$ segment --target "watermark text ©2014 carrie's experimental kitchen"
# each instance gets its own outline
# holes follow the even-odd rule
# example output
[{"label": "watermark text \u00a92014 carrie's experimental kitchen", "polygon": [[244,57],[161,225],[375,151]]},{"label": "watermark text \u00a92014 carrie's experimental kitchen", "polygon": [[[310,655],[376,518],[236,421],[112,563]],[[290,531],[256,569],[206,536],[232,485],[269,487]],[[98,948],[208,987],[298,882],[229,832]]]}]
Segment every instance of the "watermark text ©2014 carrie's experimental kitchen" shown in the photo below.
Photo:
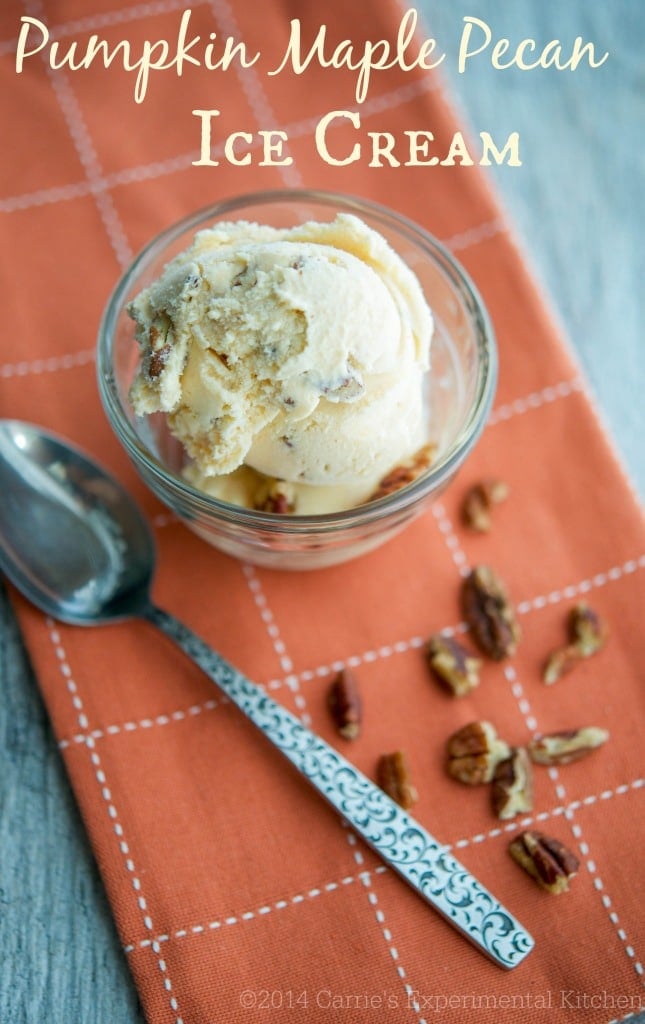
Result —
[{"label": "watermark text \u00a92014 carrie's experimental kitchen", "polygon": [[[338,167],[364,160],[371,167],[505,164],[512,167],[521,167],[519,132],[512,132],[503,140],[494,140],[488,131],[479,132],[479,152],[457,131],[438,153],[433,132],[426,126],[402,130],[397,137],[388,131],[363,131],[359,107],[368,97],[373,77],[385,69],[430,71],[445,62],[447,54],[438,50],[437,41],[418,34],[418,13],[411,7],[401,17],[396,39],[355,42],[350,39],[333,40],[324,23],[306,38],[299,18],[291,20],[287,45],[275,60],[232,36],[220,38],[214,30],[206,37],[192,32],[190,8],[181,13],[174,42],[165,39],[143,40],[137,49],[126,39],[111,43],[95,34],[83,40],[60,41],[42,20],[29,16],[22,16],[16,51],[15,68],[17,75],[26,71],[34,58],[45,59],[52,70],[83,72],[94,65],[134,75],[133,100],[138,104],[145,102],[153,72],[172,71],[179,77],[194,67],[223,73],[233,67],[239,72],[278,76],[286,70],[305,77],[311,67],[349,71],[354,77],[354,108],[330,111],[319,118],[313,136],[318,155],[325,163]],[[573,72],[581,65],[593,69],[603,67],[610,53],[596,51],[595,44],[578,36],[568,44],[553,38],[542,45],[530,38],[514,41],[496,36],[488,23],[465,15],[456,58],[458,73],[465,74],[473,63],[486,61],[496,70],[536,71],[550,69]],[[218,140],[218,154],[232,165],[286,166],[293,160],[286,151],[289,133],[277,127],[250,130],[245,126]],[[191,109],[199,133],[200,155],[193,165],[213,167],[220,165],[212,150],[220,109],[202,106]],[[332,138],[334,127],[350,129],[350,144]]]},{"label": "watermark text \u00a92014 carrie's experimental kitchen", "polygon": [[611,992],[606,989],[587,991],[572,989],[510,992],[506,993],[478,992],[425,992],[411,988],[406,994],[385,989],[380,991],[355,991],[323,987],[318,990],[249,988],[239,993],[239,1005],[242,1010],[265,1011],[269,1020],[271,1010],[293,1010],[314,1009],[330,1011],[349,1010],[372,1014],[404,1008],[423,1013],[426,1018],[432,1014],[437,1020],[446,1011],[479,1012],[496,1011],[501,1021],[506,1012],[533,1010],[573,1009],[578,1011],[601,1010],[608,1012],[639,1012],[645,1004],[642,996]]}]

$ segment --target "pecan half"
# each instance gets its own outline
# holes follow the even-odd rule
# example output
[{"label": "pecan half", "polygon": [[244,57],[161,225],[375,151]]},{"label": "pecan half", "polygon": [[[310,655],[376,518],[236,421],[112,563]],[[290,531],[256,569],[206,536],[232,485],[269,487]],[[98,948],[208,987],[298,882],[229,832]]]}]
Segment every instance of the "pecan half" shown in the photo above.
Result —
[{"label": "pecan half", "polygon": [[328,706],[338,732],[343,737],[351,740],[357,738],[360,733],[362,718],[362,702],[355,674],[349,668],[344,668],[338,674],[332,683],[328,693]]},{"label": "pecan half", "polygon": [[396,802],[405,809],[411,808],[418,801],[418,793],[411,780],[411,775],[407,758],[404,752],[400,750],[389,754],[385,754],[380,757],[377,764],[377,781],[379,786]]},{"label": "pecan half", "polygon": [[582,656],[575,645],[569,645],[554,651],[549,655],[544,667],[542,677],[544,682],[548,685],[552,685],[558,681],[562,676],[569,672],[582,660]]},{"label": "pecan half", "polygon": [[590,726],[574,730],[565,730],[535,737],[528,743],[528,751],[532,761],[539,764],[548,765],[561,765],[570,763],[584,757],[605,743],[609,737],[608,731],[597,727]]},{"label": "pecan half", "polygon": [[504,584],[496,573],[489,566],[477,566],[463,581],[461,594],[462,610],[472,636],[482,651],[494,660],[501,660],[515,653],[520,637],[520,630]]},{"label": "pecan half", "polygon": [[607,641],[608,631],[606,624],[597,613],[584,602],[580,602],[571,609],[567,623],[569,643],[561,648],[554,650],[549,656],[543,669],[543,681],[548,685],[555,683],[565,674],[570,671],[582,660],[592,656],[602,649]]},{"label": "pecan half", "polygon": [[522,747],[512,749],[510,756],[497,764],[493,777],[492,792],[492,805],[497,816],[502,820],[507,820],[520,813],[528,812],[532,809],[533,801],[532,765],[527,751]]},{"label": "pecan half", "polygon": [[436,677],[456,696],[463,696],[471,692],[479,683],[479,672],[481,665],[481,661],[473,655],[455,639],[441,634],[435,634],[429,640],[427,646],[427,658],[429,666]]},{"label": "pecan half", "polygon": [[293,485],[286,481],[278,480],[265,480],[254,495],[253,506],[255,510],[268,512],[281,515],[292,514],[295,510],[295,491]]},{"label": "pecan half", "polygon": [[407,461],[394,467],[391,471],[382,478],[374,492],[370,496],[366,501],[373,501],[386,496],[406,486],[427,471],[431,464],[436,453],[436,445],[431,443],[424,446]]},{"label": "pecan half", "polygon": [[578,858],[560,841],[535,830],[527,830],[515,837],[509,845],[509,851],[513,859],[544,889],[554,894],[558,894],[568,890],[570,880],[577,872],[579,865]]},{"label": "pecan half", "polygon": [[447,752],[448,756],[447,767],[448,775],[467,785],[475,785],[490,782],[494,775],[498,763],[510,756],[510,747],[499,738],[493,725],[486,721],[474,721],[466,725],[453,734],[447,741]]},{"label": "pecan half", "polygon": [[596,612],[587,603],[581,602],[572,609],[569,619],[569,633],[571,641],[579,652],[582,657],[588,657],[596,653],[603,648],[607,640],[608,632],[606,624]]},{"label": "pecan half", "polygon": [[163,371],[172,349],[172,345],[169,336],[171,332],[171,320],[164,314],[159,314],[149,329],[149,353],[147,365],[147,375],[151,381],[156,381]]},{"label": "pecan half", "polygon": [[461,511],[463,522],[471,529],[477,532],[488,532],[492,524],[491,514],[493,506],[506,500],[509,494],[509,487],[504,481],[493,479],[485,479],[471,486],[464,496]]}]

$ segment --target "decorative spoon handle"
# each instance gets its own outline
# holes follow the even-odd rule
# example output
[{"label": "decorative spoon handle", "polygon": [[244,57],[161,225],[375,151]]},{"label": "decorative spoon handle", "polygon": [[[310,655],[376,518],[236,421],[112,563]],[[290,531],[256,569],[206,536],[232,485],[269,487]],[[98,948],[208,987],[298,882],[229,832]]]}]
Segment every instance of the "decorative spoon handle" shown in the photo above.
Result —
[{"label": "decorative spoon handle", "polygon": [[446,846],[441,844],[381,790],[333,748],[301,724],[298,719],[245,677],[177,619],[160,609],[150,606],[140,614],[160,629],[188,655],[295,766],[387,864],[398,873],[457,929],[500,966],[509,969],[520,963],[533,947],[533,939],[514,917],[453,857]]}]

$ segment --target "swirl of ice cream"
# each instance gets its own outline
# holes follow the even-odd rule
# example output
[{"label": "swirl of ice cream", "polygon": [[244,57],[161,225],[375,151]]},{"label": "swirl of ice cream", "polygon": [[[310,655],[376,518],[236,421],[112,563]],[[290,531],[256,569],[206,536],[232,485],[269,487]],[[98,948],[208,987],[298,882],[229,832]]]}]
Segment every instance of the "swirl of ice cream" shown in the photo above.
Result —
[{"label": "swirl of ice cream", "polygon": [[417,278],[381,235],[352,215],[340,214],[330,223],[310,222],[283,230],[242,221],[222,223],[198,233],[192,245],[169,263],[160,277],[129,304],[141,353],[140,366],[130,392],[136,414],[165,413],[170,431],[181,441],[192,460],[191,480],[227,498],[245,478],[242,467],[307,488],[340,488],[340,507],[365,499],[383,474],[426,442],[422,380],[429,363],[432,317]]}]

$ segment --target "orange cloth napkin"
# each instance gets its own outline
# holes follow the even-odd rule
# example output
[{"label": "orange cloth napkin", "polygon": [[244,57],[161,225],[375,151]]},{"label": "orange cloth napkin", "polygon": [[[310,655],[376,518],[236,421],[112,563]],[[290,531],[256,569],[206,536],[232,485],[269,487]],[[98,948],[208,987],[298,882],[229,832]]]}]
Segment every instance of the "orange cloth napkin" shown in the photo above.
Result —
[{"label": "orange cloth napkin", "polygon": [[[458,126],[436,73],[394,69],[373,74],[367,100],[356,108],[354,73],[312,66],[304,76],[264,74],[284,53],[291,18],[299,17],[308,40],[324,20],[330,41],[394,38],[405,8],[397,4],[317,4],[217,0],[192,5],[191,34],[233,36],[264,55],[262,67],[214,72],[187,66],[181,79],[171,70],[153,73],[144,104],[132,100],[133,76],[116,67],[50,71],[41,57],[30,59],[17,80],[9,47],[0,56],[11,160],[4,159],[1,187],[4,341],[0,381],[3,416],[35,421],[83,445],[121,477],[151,517],[160,554],[154,596],[372,776],[379,753],[405,748],[420,796],[414,813],[513,911],[536,938],[536,949],[516,971],[506,973],[484,959],[377,859],[199,672],[147,625],[136,623],[86,630],[55,624],[15,596],[20,622],[150,1022],[296,1021],[610,1021],[636,1011],[642,994],[642,750],[641,737],[645,536],[641,516],[590,405],[580,373],[554,328],[489,187],[477,167],[368,167],[369,154],[346,166],[330,167],[315,151],[313,132],[320,117],[331,110],[360,109],[360,131],[345,123],[330,130],[329,143],[341,155],[372,131],[433,130],[440,153]],[[387,203],[439,236],[465,264],[488,304],[499,342],[501,370],[495,410],[477,450],[441,502],[385,548],[346,566],[294,575],[245,566],[211,549],[163,511],[138,480],[99,408],[92,352],[99,316],[120,271],[151,235],[198,206],[241,192],[301,184],[352,193]],[[608,745],[585,760],[557,769],[535,769],[535,811],[508,824],[494,819],[485,788],[468,789],[447,777],[443,765],[445,740],[460,724],[490,718],[509,743],[522,744],[534,733],[594,724],[611,730]],[[457,596],[461,571],[485,561],[504,577],[518,606],[524,636],[516,656],[503,664],[486,663],[480,687],[464,700],[448,697],[429,676],[421,647],[430,633],[460,624]],[[121,0],[60,0],[44,19],[61,45],[97,34],[111,42],[176,39],[184,3],[129,4]],[[258,147],[249,166],[194,167],[200,143],[194,109],[219,108],[214,146],[230,131],[287,130],[292,166],[260,166]],[[542,891],[509,859],[508,839],[528,823],[567,843],[582,862],[570,892],[556,898]],[[610,624],[610,644],[552,688],[539,678],[545,654],[563,641],[566,611],[584,597]],[[324,700],[333,673],[345,663],[355,667],[364,694],[365,732],[351,745],[335,737]],[[488,475],[503,477],[512,489],[488,536],[469,533],[460,525],[459,506],[466,486]],[[0,38],[15,38],[23,7],[10,1],[0,13]]]}]

